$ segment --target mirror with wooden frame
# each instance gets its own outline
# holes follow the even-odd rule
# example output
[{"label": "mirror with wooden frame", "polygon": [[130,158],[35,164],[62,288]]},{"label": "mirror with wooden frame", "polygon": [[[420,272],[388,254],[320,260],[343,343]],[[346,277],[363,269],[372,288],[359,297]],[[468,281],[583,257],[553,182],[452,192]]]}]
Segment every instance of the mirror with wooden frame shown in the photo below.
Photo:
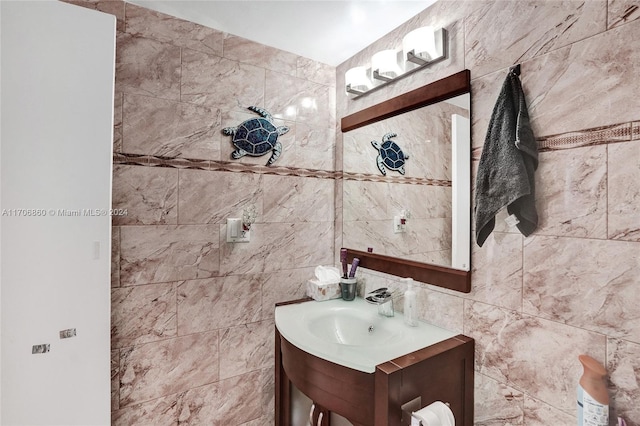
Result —
[{"label": "mirror with wooden frame", "polygon": [[342,118],[341,129],[344,134],[343,211],[343,247],[347,248],[349,263],[355,257],[359,258],[361,267],[403,277],[411,277],[418,281],[466,293],[470,291],[471,194],[470,169],[470,72],[465,70]]}]

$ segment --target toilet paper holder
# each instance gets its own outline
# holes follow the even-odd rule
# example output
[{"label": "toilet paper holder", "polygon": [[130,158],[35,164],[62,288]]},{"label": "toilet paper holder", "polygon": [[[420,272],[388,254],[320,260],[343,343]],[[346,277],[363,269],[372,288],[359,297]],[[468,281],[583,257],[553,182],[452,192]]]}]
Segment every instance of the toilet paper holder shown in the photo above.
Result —
[{"label": "toilet paper holder", "polygon": [[401,413],[402,411],[401,424],[404,425],[410,425],[411,421],[412,413],[422,408],[421,399],[420,395],[419,396],[401,405]]},{"label": "toilet paper holder", "polygon": [[[419,396],[405,403],[401,406],[401,410],[402,414],[401,423],[403,425],[413,425],[423,426],[423,422],[413,415],[413,413],[417,412],[423,408],[427,407],[428,405],[423,406],[420,395]],[[450,405],[447,401],[443,404],[450,408]]]}]

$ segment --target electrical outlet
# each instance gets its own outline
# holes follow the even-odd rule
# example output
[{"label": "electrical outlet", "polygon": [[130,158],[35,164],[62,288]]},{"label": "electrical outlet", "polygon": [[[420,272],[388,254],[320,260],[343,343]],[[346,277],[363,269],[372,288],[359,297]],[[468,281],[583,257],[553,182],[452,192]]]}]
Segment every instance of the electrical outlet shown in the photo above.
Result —
[{"label": "electrical outlet", "polygon": [[242,219],[238,218],[227,218],[227,242],[234,243],[242,243],[250,241],[250,230],[244,230]]},{"label": "electrical outlet", "polygon": [[394,233],[402,233],[406,232],[406,220],[404,217],[400,216],[394,216],[393,225],[394,229]]}]

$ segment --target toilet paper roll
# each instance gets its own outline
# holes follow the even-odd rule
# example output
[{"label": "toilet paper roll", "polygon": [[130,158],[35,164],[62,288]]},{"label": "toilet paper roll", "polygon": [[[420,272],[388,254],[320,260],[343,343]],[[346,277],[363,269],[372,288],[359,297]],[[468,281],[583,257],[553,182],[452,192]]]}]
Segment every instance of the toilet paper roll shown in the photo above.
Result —
[{"label": "toilet paper roll", "polygon": [[411,415],[422,422],[422,426],[455,426],[455,419],[452,411],[446,404],[440,401],[437,401],[417,411]]}]

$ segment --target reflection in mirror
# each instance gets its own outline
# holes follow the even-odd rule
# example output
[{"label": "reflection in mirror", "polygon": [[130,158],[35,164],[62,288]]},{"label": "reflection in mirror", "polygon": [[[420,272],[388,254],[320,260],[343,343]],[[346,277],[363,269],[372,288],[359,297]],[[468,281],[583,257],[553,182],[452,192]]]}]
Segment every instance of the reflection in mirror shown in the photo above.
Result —
[{"label": "reflection in mirror", "polygon": [[[419,281],[462,292],[471,291],[470,252],[470,167],[470,74],[467,69],[342,118],[341,127],[343,133],[343,247],[347,248],[348,259],[359,257],[361,267],[403,277],[412,277]],[[400,168],[392,151],[400,151],[409,156]]]},{"label": "reflection in mirror", "polygon": [[[465,270],[469,270],[469,230],[460,229],[460,225],[469,224],[469,160],[470,140],[469,114],[470,94],[464,94],[457,97],[386,119],[349,132],[344,137],[343,225],[343,246],[363,250],[370,248],[376,253]],[[382,144],[384,136],[390,133],[398,134],[386,144],[395,143],[409,158],[404,161],[404,174],[383,165],[381,171],[377,164],[388,159],[389,153],[375,148],[372,143]],[[454,148],[457,156],[467,153],[464,165],[456,168],[456,172],[468,172],[455,180],[453,164]],[[467,217],[458,217],[452,213],[454,188],[457,196],[454,204]],[[457,243],[453,241],[452,221],[455,217],[457,227]],[[452,249],[456,255],[452,263]]]}]

